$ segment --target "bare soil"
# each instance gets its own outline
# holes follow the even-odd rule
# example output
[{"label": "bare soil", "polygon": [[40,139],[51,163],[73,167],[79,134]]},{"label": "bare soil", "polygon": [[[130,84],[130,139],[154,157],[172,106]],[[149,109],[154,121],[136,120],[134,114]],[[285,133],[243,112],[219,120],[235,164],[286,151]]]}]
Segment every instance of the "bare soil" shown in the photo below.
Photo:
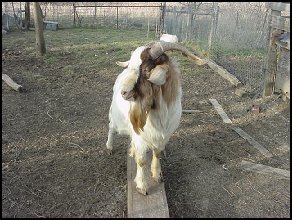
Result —
[{"label": "bare soil", "polygon": [[[129,138],[124,136],[116,136],[114,152],[110,157],[105,150],[108,128],[108,114],[114,81],[121,68],[113,69],[115,50],[111,53],[112,61],[101,65],[85,66],[80,59],[71,52],[55,50],[50,52],[58,60],[52,64],[28,52],[22,44],[15,44],[10,47],[4,45],[2,49],[2,72],[7,74],[27,90],[22,93],[16,92],[2,82],[2,217],[127,217],[127,149],[129,145]],[[290,171],[290,101],[283,101],[275,95],[268,98],[237,97],[234,93],[235,89],[231,84],[207,67],[198,67],[189,62],[188,66],[182,66],[183,108],[201,110],[201,113],[183,114],[180,126],[168,143],[166,149],[167,156],[161,159],[167,199],[171,217],[290,217],[290,180],[278,178],[274,175],[269,175],[243,170],[240,162],[244,160]],[[241,128],[272,153],[273,158],[267,158],[231,129],[235,126]],[[216,98],[234,124],[225,124],[209,102],[209,98]],[[261,105],[262,112],[258,114],[251,113],[250,109],[253,104]],[[17,36],[12,34],[6,38],[14,38]],[[30,37],[32,48],[34,40]]]}]

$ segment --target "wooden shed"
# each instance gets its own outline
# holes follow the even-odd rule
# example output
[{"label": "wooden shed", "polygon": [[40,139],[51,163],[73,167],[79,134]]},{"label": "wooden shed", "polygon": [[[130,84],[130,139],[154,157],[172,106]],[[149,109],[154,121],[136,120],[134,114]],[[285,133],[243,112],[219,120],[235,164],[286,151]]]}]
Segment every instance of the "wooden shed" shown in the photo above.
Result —
[{"label": "wooden shed", "polygon": [[274,93],[281,93],[283,98],[290,98],[290,3],[286,2],[268,2],[265,7],[271,10],[270,29],[270,37],[269,48],[267,56],[265,68],[266,74],[264,92],[263,96],[268,96]]}]

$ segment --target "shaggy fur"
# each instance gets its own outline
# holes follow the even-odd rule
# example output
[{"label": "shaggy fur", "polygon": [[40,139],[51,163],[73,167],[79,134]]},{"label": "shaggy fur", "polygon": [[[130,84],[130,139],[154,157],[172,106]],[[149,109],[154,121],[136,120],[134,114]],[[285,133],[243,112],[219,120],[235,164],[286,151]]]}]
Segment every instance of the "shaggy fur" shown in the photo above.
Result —
[{"label": "shaggy fur", "polygon": [[145,175],[146,153],[147,150],[152,150],[153,156],[151,163],[151,170],[152,176],[155,181],[159,182],[161,178],[161,170],[159,157],[170,137],[179,125],[182,110],[181,105],[181,99],[182,93],[180,79],[180,73],[178,69],[177,64],[173,61],[164,53],[155,60],[152,59],[149,53],[149,49],[144,47],[139,47],[133,53],[127,67],[118,77],[115,83],[112,103],[110,108],[109,117],[110,121],[107,148],[110,152],[113,148],[112,143],[112,138],[114,131],[131,136],[131,144],[130,155],[135,157],[137,165],[137,172],[135,180],[138,192],[145,195],[147,192],[147,183]]}]

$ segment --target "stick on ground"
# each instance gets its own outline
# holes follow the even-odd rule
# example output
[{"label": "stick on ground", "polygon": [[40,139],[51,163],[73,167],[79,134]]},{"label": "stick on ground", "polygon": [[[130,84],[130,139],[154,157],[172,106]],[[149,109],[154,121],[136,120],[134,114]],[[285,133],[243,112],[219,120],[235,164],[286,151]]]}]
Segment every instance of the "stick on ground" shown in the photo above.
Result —
[{"label": "stick on ground", "polygon": [[2,80],[9,86],[14,90],[19,92],[23,92],[24,91],[22,86],[13,81],[7,74],[2,74]]},{"label": "stick on ground", "polygon": [[255,140],[248,134],[240,128],[236,127],[232,129],[240,135],[240,136],[246,140],[254,147],[258,150],[265,156],[269,158],[273,156],[270,152]]},{"label": "stick on ground", "polygon": [[223,120],[224,123],[232,123],[232,122],[224,111],[222,107],[218,102],[216,99],[209,99],[209,100],[212,104],[216,110]]},{"label": "stick on ground", "polygon": [[290,171],[282,169],[272,167],[261,164],[256,164],[248,161],[242,160],[241,165],[243,169],[250,171],[252,171],[263,174],[267,174],[275,176],[278,178],[285,179],[290,179]]}]

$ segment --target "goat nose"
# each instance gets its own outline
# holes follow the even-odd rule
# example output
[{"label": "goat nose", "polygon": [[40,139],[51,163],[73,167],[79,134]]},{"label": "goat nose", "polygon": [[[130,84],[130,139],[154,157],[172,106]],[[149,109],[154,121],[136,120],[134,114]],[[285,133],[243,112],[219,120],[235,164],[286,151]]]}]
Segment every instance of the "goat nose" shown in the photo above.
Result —
[{"label": "goat nose", "polygon": [[125,91],[121,91],[121,95],[123,96],[128,92]]}]

